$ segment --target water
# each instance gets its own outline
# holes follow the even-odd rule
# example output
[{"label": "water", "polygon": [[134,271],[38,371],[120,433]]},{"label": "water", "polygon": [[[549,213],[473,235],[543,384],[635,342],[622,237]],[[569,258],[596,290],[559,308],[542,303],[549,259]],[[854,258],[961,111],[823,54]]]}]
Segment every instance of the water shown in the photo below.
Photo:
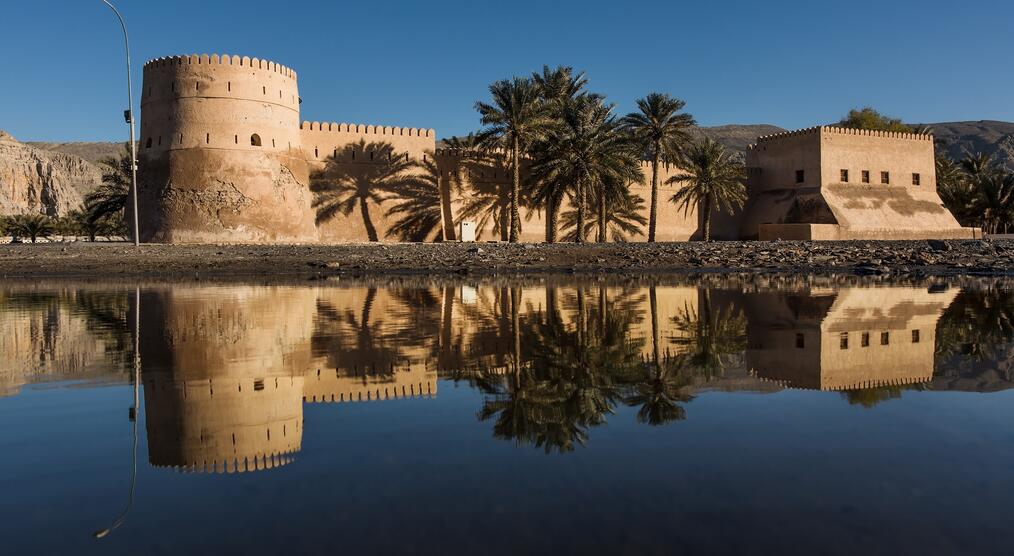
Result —
[{"label": "water", "polygon": [[[828,279],[790,281],[731,278],[697,283],[666,278],[654,282],[324,283],[281,285],[178,283],[131,285],[9,283],[0,287],[0,516],[3,553],[158,554],[203,553],[632,553],[1009,554],[1014,543],[1010,502],[1014,489],[1014,291],[983,282],[850,283]],[[139,379],[137,420],[131,420],[136,375]]]}]

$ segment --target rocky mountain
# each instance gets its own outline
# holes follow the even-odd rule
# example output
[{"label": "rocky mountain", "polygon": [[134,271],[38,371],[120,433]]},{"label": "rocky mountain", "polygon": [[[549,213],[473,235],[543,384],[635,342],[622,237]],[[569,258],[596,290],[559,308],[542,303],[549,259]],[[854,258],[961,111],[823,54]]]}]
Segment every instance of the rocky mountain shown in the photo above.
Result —
[{"label": "rocky mountain", "polygon": [[758,137],[782,132],[787,130],[777,126],[766,124],[742,125],[731,124],[718,126],[695,128],[693,135],[698,137],[706,136],[741,154],[745,154],[748,145],[756,142]]},{"label": "rocky mountain", "polygon": [[34,142],[30,141],[23,144],[40,149],[68,154],[80,157],[90,162],[96,163],[105,158],[111,157],[116,158],[120,156],[125,142]]},{"label": "rocky mountain", "polygon": [[938,153],[944,153],[956,160],[963,158],[965,151],[975,153],[979,152],[994,155],[999,162],[1006,164],[1008,168],[1014,169],[1014,123],[998,121],[982,120],[984,121],[952,122],[925,124],[932,128],[937,143]]},{"label": "rocky mountain", "polygon": [[55,216],[62,216],[73,210],[81,208],[83,196],[101,182],[101,167],[78,156],[36,148],[19,142],[6,132],[0,131],[0,215],[39,213]]}]

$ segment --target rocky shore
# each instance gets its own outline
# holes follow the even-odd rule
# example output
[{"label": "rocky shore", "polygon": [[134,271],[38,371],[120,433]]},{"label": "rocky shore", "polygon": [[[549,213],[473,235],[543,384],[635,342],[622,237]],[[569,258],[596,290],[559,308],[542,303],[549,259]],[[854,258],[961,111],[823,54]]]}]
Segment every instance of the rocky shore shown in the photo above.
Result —
[{"label": "rocky shore", "polygon": [[143,245],[139,248],[120,243],[57,243],[0,245],[0,276],[7,278],[72,277],[169,277],[346,276],[351,277],[425,275],[623,274],[627,275],[721,273],[832,274],[898,276],[1008,276],[1014,273],[1014,240],[978,241],[926,241],[792,242],[762,242],[562,244],[508,244],[498,243],[295,245],[277,246],[251,245]]}]

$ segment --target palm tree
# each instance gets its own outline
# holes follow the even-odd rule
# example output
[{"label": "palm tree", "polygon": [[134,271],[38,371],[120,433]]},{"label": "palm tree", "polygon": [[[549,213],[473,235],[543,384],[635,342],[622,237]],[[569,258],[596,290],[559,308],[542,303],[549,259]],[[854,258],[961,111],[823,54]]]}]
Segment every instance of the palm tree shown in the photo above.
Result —
[{"label": "palm tree", "polygon": [[536,72],[532,74],[532,80],[539,89],[539,95],[546,102],[556,106],[550,108],[558,111],[564,103],[583,94],[588,82],[584,72],[575,73],[571,66],[558,66],[551,70],[548,65],[544,65],[541,73]]},{"label": "palm tree", "polygon": [[129,197],[131,184],[131,162],[130,143],[125,143],[121,154],[118,158],[109,156],[103,158],[98,162],[105,166],[101,180],[101,185],[86,195],[84,201],[85,210],[90,220],[94,223],[104,218],[117,217],[121,219]]},{"label": "palm tree", "polygon": [[551,133],[546,154],[533,169],[533,174],[540,182],[572,184],[573,191],[571,195],[577,213],[575,242],[583,242],[586,228],[586,212],[589,205],[587,195],[589,188],[595,192],[598,210],[599,241],[604,241],[607,222],[606,209],[609,200],[622,197],[629,182],[643,179],[636,151],[621,130],[612,112],[614,106],[605,104],[600,97],[585,95],[568,102],[561,112],[561,122]]},{"label": "palm tree", "polygon": [[[645,205],[644,199],[624,188],[615,197],[611,196],[607,199],[606,205],[608,209],[606,216],[607,241],[622,242],[630,241],[633,237],[643,235],[644,229],[648,222],[647,218],[643,216]],[[564,241],[575,241],[577,233],[576,221],[577,217],[577,209],[571,209],[563,213],[561,220],[561,227],[564,231]],[[599,214],[599,203],[597,197],[593,197],[589,203],[589,210],[594,214]],[[598,222],[586,221],[584,232],[585,236],[598,226]]]},{"label": "palm tree", "polygon": [[689,130],[696,123],[691,115],[681,112],[685,106],[684,101],[662,93],[651,93],[646,98],[636,100],[640,112],[630,113],[622,119],[623,126],[629,132],[651,162],[652,170],[652,177],[649,219],[648,242],[654,242],[656,237],[659,164],[675,162],[679,155],[684,144],[690,140]]},{"label": "palm tree", "polygon": [[481,124],[485,127],[478,135],[480,143],[486,151],[497,150],[508,153],[508,164],[512,172],[512,185],[509,199],[510,207],[510,221],[509,242],[517,242],[521,229],[519,206],[521,181],[520,166],[522,156],[526,155],[532,144],[542,138],[553,124],[553,119],[547,105],[540,97],[540,89],[532,80],[516,77],[510,80],[501,80],[490,85],[489,89],[493,103],[477,102],[475,106],[481,117]]},{"label": "palm tree", "polygon": [[970,225],[977,220],[976,208],[977,196],[976,189],[967,177],[960,165],[946,155],[937,155],[935,162],[937,181],[937,190],[944,204],[959,221],[964,226]]},{"label": "palm tree", "polygon": [[683,185],[669,200],[676,204],[687,214],[691,208],[696,208],[703,219],[703,241],[710,241],[712,209],[731,212],[742,207],[746,200],[745,181],[745,172],[742,164],[734,159],[720,144],[706,137],[692,145],[681,158],[680,163],[683,172],[670,178],[666,183],[678,183]]},{"label": "palm tree", "polygon": [[38,214],[22,214],[9,219],[7,226],[7,233],[14,238],[28,237],[32,244],[36,243],[38,238],[43,238],[48,237],[54,233],[55,229],[54,223],[52,219],[44,215]]},{"label": "palm tree", "polygon": [[348,216],[358,207],[369,241],[374,242],[380,240],[370,212],[370,203],[378,205],[385,201],[391,193],[402,188],[418,185],[418,179],[412,172],[417,166],[416,162],[408,159],[407,155],[396,152],[390,143],[382,142],[367,143],[362,140],[352,148],[364,158],[369,157],[369,161],[365,161],[361,164],[352,164],[332,156],[327,159],[324,168],[311,175],[310,188],[314,195],[313,206],[317,210],[316,219],[317,223],[329,221],[339,214]]},{"label": "palm tree", "polygon": [[997,170],[984,175],[977,180],[978,203],[977,207],[982,219],[984,232],[991,234],[1001,233],[1001,229],[1005,233],[1014,213],[1014,174],[1010,174]]}]

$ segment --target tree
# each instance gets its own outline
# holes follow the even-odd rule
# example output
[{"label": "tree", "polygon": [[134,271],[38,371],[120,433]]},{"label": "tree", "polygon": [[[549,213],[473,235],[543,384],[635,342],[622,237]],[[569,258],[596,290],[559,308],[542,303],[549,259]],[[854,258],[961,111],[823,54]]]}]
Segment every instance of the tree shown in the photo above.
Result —
[{"label": "tree", "polygon": [[626,137],[612,113],[613,106],[605,104],[600,97],[585,95],[570,101],[562,110],[560,123],[552,130],[545,155],[533,168],[533,175],[539,182],[572,184],[571,196],[577,212],[575,229],[581,232],[576,234],[575,242],[583,242],[586,228],[586,212],[589,207],[588,190],[595,192],[598,211],[598,241],[605,241],[608,200],[622,197],[629,182],[643,178],[636,150]]},{"label": "tree", "polygon": [[508,153],[508,165],[512,172],[512,186],[509,199],[510,207],[510,221],[509,242],[517,242],[521,229],[519,206],[521,202],[520,196],[521,178],[520,170],[521,160],[533,144],[545,135],[554,122],[547,105],[540,97],[540,88],[530,79],[516,77],[510,80],[501,80],[490,85],[489,90],[492,97],[492,104],[479,101],[474,105],[480,116],[480,122],[485,127],[478,135],[482,148],[488,151],[499,151]]},{"label": "tree", "polygon": [[85,211],[92,223],[96,223],[104,219],[113,218],[123,219],[124,211],[130,194],[131,182],[131,164],[130,143],[124,143],[123,151],[119,157],[105,157],[99,161],[105,168],[101,180],[101,185],[86,195],[84,201]]},{"label": "tree", "polygon": [[311,175],[310,188],[314,195],[313,206],[317,210],[316,219],[317,223],[329,221],[339,214],[348,216],[358,207],[369,241],[374,242],[380,240],[370,212],[370,203],[378,205],[387,199],[391,192],[416,185],[418,178],[411,172],[417,168],[417,162],[408,159],[407,155],[396,152],[390,143],[382,142],[368,143],[362,139],[358,144],[353,146],[353,152],[370,159],[362,164],[349,164],[332,156],[327,159],[324,168]]},{"label": "tree", "polygon": [[32,244],[36,243],[38,238],[45,238],[51,236],[55,231],[55,224],[51,218],[40,214],[22,214],[9,219],[7,226],[7,233],[14,238],[29,238]]},{"label": "tree", "polygon": [[937,182],[937,190],[944,204],[963,226],[969,226],[978,222],[978,217],[976,213],[977,193],[975,188],[968,179],[960,165],[947,156],[942,154],[937,156],[935,162]]},{"label": "tree", "polygon": [[659,171],[659,164],[673,162],[678,158],[683,147],[690,139],[689,130],[696,123],[691,115],[682,112],[686,102],[662,93],[651,93],[646,98],[636,100],[639,112],[630,113],[622,119],[622,124],[652,163],[652,177],[649,219],[648,242],[654,242],[656,237]]},{"label": "tree", "polygon": [[725,212],[730,212],[743,207],[747,197],[745,187],[745,172],[742,164],[734,159],[720,144],[706,137],[691,146],[681,158],[680,165],[683,171],[667,180],[667,184],[675,183],[683,186],[669,199],[687,214],[692,207],[697,208],[703,220],[703,241],[711,241],[711,218],[713,209]]},{"label": "tree", "polygon": [[976,197],[969,212],[980,219],[984,233],[997,233],[1002,229],[1006,230],[1014,215],[1014,174],[1007,172],[1005,168],[998,164],[993,156],[980,153],[973,154],[966,151],[960,165],[966,179],[974,191]]},{"label": "tree", "polygon": [[866,107],[859,109],[851,109],[843,119],[839,121],[838,126],[847,128],[871,130],[912,133],[913,128],[905,124],[899,119],[883,115],[871,107]]},{"label": "tree", "polygon": [[[643,215],[645,204],[644,198],[632,193],[628,188],[622,188],[616,196],[607,198],[607,241],[622,242],[630,241],[634,237],[643,235],[648,221]],[[576,232],[577,210],[573,208],[563,213],[561,221],[565,241],[576,241]],[[590,199],[588,210],[594,214],[598,214],[599,204],[597,196]],[[584,234],[588,235],[598,226],[598,222],[589,220],[585,224]]]}]

